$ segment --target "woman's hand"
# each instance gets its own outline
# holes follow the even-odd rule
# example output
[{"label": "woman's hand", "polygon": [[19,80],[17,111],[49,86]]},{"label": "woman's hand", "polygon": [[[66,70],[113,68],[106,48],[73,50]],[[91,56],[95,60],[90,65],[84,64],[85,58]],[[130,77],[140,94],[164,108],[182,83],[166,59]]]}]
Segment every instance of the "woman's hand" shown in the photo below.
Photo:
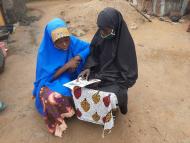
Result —
[{"label": "woman's hand", "polygon": [[78,81],[80,77],[83,79],[89,80],[88,79],[90,74],[90,69],[86,69],[80,73],[77,79]]}]

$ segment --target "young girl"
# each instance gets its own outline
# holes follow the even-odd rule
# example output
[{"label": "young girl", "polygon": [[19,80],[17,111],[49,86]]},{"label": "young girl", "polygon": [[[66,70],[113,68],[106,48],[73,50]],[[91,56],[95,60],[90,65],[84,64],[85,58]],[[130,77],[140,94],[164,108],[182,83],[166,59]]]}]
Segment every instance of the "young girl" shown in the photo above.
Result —
[{"label": "young girl", "polygon": [[65,123],[64,118],[72,117],[74,114],[74,110],[72,104],[72,100],[71,93],[69,89],[63,86],[63,84],[68,82],[76,78],[80,72],[85,62],[85,60],[89,53],[89,44],[71,35],[70,34],[64,21],[58,18],[56,18],[49,22],[46,26],[43,39],[41,44],[38,50],[37,64],[36,71],[36,81],[34,82],[34,86],[33,95],[36,99],[35,104],[37,109],[41,115],[43,115],[45,122],[47,125],[49,132],[57,136],[62,136],[62,132],[68,127]]},{"label": "young girl", "polygon": [[85,69],[80,75],[80,77],[87,78],[96,78],[101,79],[101,83],[91,88],[102,91],[110,92],[114,92],[117,96],[118,102],[120,109],[121,113],[126,114],[128,110],[127,108],[128,98],[127,92],[128,88],[132,87],[135,83],[138,77],[138,70],[136,54],[135,47],[133,40],[126,24],[120,12],[113,8],[108,7],[101,11],[98,16],[97,23],[99,29],[94,36],[90,47],[91,51],[84,68]]}]

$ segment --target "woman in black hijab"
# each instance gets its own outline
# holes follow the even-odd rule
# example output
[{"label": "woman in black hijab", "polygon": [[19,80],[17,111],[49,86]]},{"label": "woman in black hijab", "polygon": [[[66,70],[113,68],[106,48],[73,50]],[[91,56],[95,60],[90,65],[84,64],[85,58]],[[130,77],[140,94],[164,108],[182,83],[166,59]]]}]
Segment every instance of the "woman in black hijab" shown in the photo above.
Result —
[{"label": "woman in black hijab", "polygon": [[97,24],[99,29],[96,33],[91,43],[91,52],[88,58],[83,72],[79,76],[83,78],[89,79],[96,78],[101,79],[101,81],[98,85],[89,87],[95,89],[102,91],[114,92],[117,96],[120,109],[121,113],[126,114],[127,112],[127,105],[128,99],[127,90],[134,85],[137,79],[138,75],[138,71],[136,55],[134,43],[126,24],[120,12],[113,8],[106,8],[98,14]]}]

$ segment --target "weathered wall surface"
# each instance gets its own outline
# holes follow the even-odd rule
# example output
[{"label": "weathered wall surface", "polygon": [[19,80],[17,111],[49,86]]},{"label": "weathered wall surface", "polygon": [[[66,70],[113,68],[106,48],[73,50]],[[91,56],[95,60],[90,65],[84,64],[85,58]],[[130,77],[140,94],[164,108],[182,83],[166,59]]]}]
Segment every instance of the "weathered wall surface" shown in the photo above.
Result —
[{"label": "weathered wall surface", "polygon": [[2,4],[5,15],[5,16],[7,23],[14,23],[18,21],[25,15],[26,11],[26,4],[25,6],[26,0],[2,0]]},{"label": "weathered wall surface", "polygon": [[182,15],[184,15],[188,10],[188,6],[190,5],[190,1],[188,0],[133,0],[134,4],[137,4],[138,8],[149,13],[150,14],[156,15],[159,16],[169,15],[170,13],[176,11],[174,12],[178,12]]}]

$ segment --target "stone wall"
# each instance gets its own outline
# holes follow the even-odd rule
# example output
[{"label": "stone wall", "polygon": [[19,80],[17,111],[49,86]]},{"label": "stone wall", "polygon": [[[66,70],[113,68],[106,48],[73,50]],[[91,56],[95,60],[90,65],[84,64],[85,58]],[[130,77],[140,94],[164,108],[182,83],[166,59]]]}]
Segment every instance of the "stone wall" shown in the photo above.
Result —
[{"label": "stone wall", "polygon": [[27,9],[26,8],[26,4],[25,6],[26,0],[2,0],[2,6],[4,11],[4,15],[7,23],[10,24],[15,23],[21,19],[25,14]]}]

